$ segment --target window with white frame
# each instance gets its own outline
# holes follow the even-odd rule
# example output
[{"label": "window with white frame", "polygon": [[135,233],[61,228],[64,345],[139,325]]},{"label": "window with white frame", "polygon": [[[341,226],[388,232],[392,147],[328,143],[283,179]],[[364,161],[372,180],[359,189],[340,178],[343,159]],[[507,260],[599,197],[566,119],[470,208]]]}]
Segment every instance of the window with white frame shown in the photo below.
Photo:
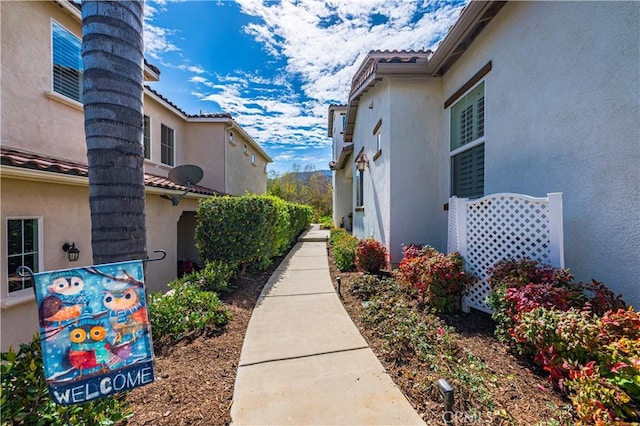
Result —
[{"label": "window with white frame", "polygon": [[364,205],[364,171],[359,171],[356,167],[357,174],[358,172],[358,177],[356,185],[356,207],[362,208]]},{"label": "window with white frame", "polygon": [[40,267],[41,225],[41,218],[9,218],[7,221],[7,257],[6,261],[7,269],[5,272],[8,277],[8,292],[12,293],[29,288],[33,287],[34,284],[30,278],[22,278],[17,273],[17,267],[22,266],[28,267],[34,272],[38,272]]},{"label": "window with white frame", "polygon": [[256,156],[253,152],[251,155],[251,161],[253,165],[256,165]]},{"label": "window with white frame", "polygon": [[248,152],[248,148],[247,144],[244,144],[243,151],[245,155],[249,155]]},{"label": "window with white frame", "polygon": [[460,197],[480,197],[484,195],[484,154],[485,134],[484,129],[485,117],[484,112],[485,108],[484,81],[470,91],[451,107],[451,142],[450,147],[451,169],[451,194]]},{"label": "window with white frame", "polygon": [[81,39],[76,36],[57,22],[52,20],[52,61],[53,91],[82,103],[82,86],[83,68],[81,54]]},{"label": "window with white frame", "polygon": [[162,124],[161,127],[161,163],[173,166],[175,161],[175,147],[174,130],[166,125]]},{"label": "window with white frame", "polygon": [[380,156],[382,149],[381,151],[382,146],[381,145],[381,129],[382,121],[380,118],[377,123],[373,130],[373,134],[375,139],[376,145],[376,156]]},{"label": "window with white frame", "polygon": [[234,134],[233,132],[229,132],[229,142],[233,144],[235,144],[234,139]]},{"label": "window with white frame", "polygon": [[151,158],[151,121],[150,116],[144,115],[144,126],[143,140],[144,154],[144,158],[149,159]]}]

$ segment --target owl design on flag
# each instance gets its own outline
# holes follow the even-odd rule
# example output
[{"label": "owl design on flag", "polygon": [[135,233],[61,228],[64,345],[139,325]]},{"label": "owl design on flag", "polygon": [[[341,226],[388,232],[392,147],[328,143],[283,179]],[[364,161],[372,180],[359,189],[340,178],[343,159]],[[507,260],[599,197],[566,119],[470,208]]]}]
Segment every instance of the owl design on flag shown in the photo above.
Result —
[{"label": "owl design on flag", "polygon": [[135,341],[139,333],[146,329],[147,319],[147,313],[146,308],[142,306],[140,298],[135,288],[129,286],[129,288],[117,290],[109,290],[104,292],[103,305],[109,310],[109,321],[114,331],[116,331],[116,335],[113,344],[123,341],[125,336],[129,336],[131,340]]},{"label": "owl design on flag", "polygon": [[120,357],[113,353],[110,343],[106,341],[107,331],[103,325],[90,319],[80,321],[80,325],[70,331],[69,337],[70,343],[68,354],[68,359],[71,365],[80,372],[78,377],[81,378],[85,370],[93,370],[100,367],[104,372],[123,361]]},{"label": "owl design on flag", "polygon": [[46,288],[48,292],[38,307],[40,321],[40,325],[43,327],[57,323],[58,329],[62,328],[62,324],[71,320],[75,320],[76,324],[80,315],[89,303],[84,290],[84,282],[81,276],[74,272],[66,271],[51,275],[51,284]]}]

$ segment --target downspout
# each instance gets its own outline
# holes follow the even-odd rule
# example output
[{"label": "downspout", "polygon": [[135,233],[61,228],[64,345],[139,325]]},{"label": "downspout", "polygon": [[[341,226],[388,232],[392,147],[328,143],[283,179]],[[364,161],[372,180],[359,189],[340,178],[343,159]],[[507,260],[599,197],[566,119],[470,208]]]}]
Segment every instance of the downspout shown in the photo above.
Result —
[{"label": "downspout", "polygon": [[224,193],[227,194],[229,193],[228,189],[227,176],[227,142],[228,144],[227,137],[227,132],[234,128],[235,127],[232,121],[230,125],[225,127],[224,142],[224,152],[223,173],[224,189]]}]

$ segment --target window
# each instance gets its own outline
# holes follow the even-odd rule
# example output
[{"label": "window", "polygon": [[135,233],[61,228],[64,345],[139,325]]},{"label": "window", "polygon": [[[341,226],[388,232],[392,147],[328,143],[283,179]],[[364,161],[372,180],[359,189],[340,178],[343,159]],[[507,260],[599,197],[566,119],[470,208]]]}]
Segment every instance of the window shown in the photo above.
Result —
[{"label": "window", "polygon": [[83,74],[81,52],[81,40],[69,31],[56,22],[52,20],[52,30],[53,82],[53,91],[68,97],[78,102],[82,102],[82,78]]},{"label": "window", "polygon": [[374,161],[380,156],[382,152],[381,147],[382,149],[381,142],[381,130],[382,120],[378,120],[377,124],[376,125],[373,130],[373,134],[375,139],[376,145],[376,152],[374,155],[373,159]]},{"label": "window", "polygon": [[233,132],[229,132],[229,142],[233,144],[235,144],[234,141],[234,136]]},{"label": "window", "polygon": [[251,161],[254,166],[256,163],[256,155],[252,153],[251,156]]},{"label": "window", "polygon": [[10,293],[33,287],[34,284],[30,278],[21,278],[16,271],[19,266],[27,266],[34,272],[39,272],[40,242],[40,219],[34,218],[18,218],[7,220],[7,256],[8,292]]},{"label": "window", "polygon": [[451,139],[450,150],[452,173],[452,195],[460,197],[479,197],[484,195],[484,144],[485,140],[484,129],[485,118],[484,113],[484,82],[477,86],[451,107]]},{"label": "window", "polygon": [[248,155],[248,146],[245,144],[243,148],[243,151],[245,155]]},{"label": "window", "polygon": [[358,174],[358,180],[356,186],[356,202],[357,206],[355,207],[363,207],[364,205],[364,199],[363,195],[364,191],[364,171],[360,171],[356,169],[356,170]]},{"label": "window", "polygon": [[346,114],[342,113],[341,112],[342,122],[342,129],[341,127],[342,132],[340,133],[344,133],[344,129],[346,128]]},{"label": "window", "polygon": [[172,166],[174,165],[174,155],[175,147],[174,134],[174,130],[162,124],[161,127],[161,163],[166,164]]},{"label": "window", "polygon": [[151,126],[150,117],[144,115],[144,127],[143,140],[144,154],[144,158],[149,159],[151,158]]}]

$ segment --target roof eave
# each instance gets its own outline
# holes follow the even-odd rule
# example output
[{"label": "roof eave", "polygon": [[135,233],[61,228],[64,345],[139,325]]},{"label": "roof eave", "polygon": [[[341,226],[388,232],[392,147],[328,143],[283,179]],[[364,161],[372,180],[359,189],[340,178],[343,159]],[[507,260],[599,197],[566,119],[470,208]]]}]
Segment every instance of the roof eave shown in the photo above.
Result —
[{"label": "roof eave", "polygon": [[427,66],[427,70],[430,75],[437,76],[442,76],[457,60],[473,41],[475,37],[482,29],[497,13],[508,1],[471,1],[465,7],[457,20],[443,39],[433,54],[429,59]]}]

